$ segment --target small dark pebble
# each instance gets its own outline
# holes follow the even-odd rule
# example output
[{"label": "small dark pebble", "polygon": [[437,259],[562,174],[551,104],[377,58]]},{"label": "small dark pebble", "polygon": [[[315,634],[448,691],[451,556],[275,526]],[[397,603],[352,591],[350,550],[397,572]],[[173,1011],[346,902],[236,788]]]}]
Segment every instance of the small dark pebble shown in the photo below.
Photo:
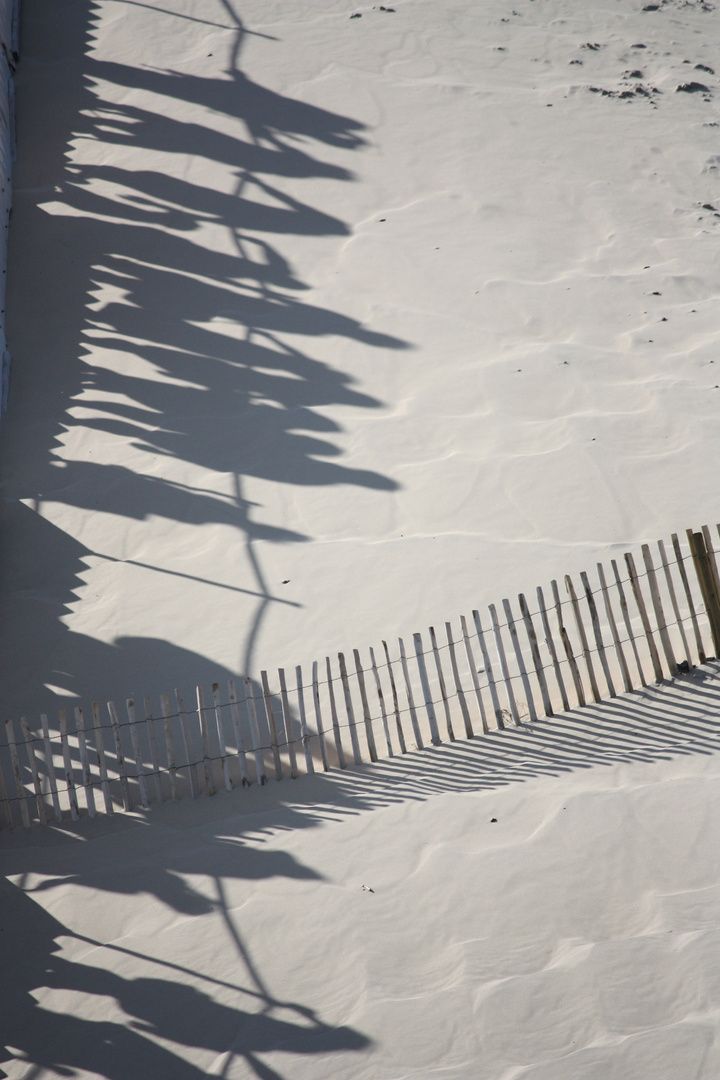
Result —
[{"label": "small dark pebble", "polygon": [[384,217],[383,219],[379,219],[380,222],[385,222],[386,220]]},{"label": "small dark pebble", "polygon": [[685,673],[689,672],[690,668],[687,660],[678,663],[678,671]]},{"label": "small dark pebble", "polygon": [[390,7],[387,7],[380,5],[379,10],[384,12],[391,13],[395,13],[395,9]]},{"label": "small dark pebble", "polygon": [[667,317],[662,317],[660,321],[663,322],[668,321]]},{"label": "small dark pebble", "polygon": [[499,819],[492,817],[494,818],[490,819],[490,823],[497,823],[497,820]]},{"label": "small dark pebble", "polygon": [[580,46],[581,48],[596,51],[602,47],[599,43],[593,43],[587,42]]},{"label": "small dark pebble", "polygon": [[695,67],[696,70],[700,70],[714,75],[715,73],[714,69],[706,65],[702,64],[696,64]]},{"label": "small dark pebble", "polygon": [[659,10],[660,6],[659,4],[650,4],[643,6],[642,11],[650,12]]},{"label": "small dark pebble", "polygon": [[655,291],[650,294],[652,295],[658,295],[658,296],[662,295],[659,291]]},{"label": "small dark pebble", "polygon": [[355,13],[350,16],[350,19],[353,19],[362,17],[362,13]]},{"label": "small dark pebble", "polygon": [[643,72],[637,69],[631,71],[623,73],[625,78],[635,78],[639,79],[643,78]]},{"label": "small dark pebble", "polygon": [[582,65],[582,61],[578,59],[573,59],[569,61],[569,65]]},{"label": "small dark pebble", "polygon": [[697,92],[706,93],[710,93],[709,88],[703,84],[694,81],[687,83],[681,84],[676,87],[676,92],[699,93]]},{"label": "small dark pebble", "polygon": [[290,582],[290,579],[284,579],[282,582],[282,584],[286,584]]},{"label": "small dark pebble", "polygon": [[631,47],[637,49],[645,49],[646,45],[642,43],[636,43],[631,46]]},{"label": "small dark pebble", "polygon": [[711,211],[716,211],[717,208],[713,205],[708,203],[706,204],[702,204],[702,208]]}]

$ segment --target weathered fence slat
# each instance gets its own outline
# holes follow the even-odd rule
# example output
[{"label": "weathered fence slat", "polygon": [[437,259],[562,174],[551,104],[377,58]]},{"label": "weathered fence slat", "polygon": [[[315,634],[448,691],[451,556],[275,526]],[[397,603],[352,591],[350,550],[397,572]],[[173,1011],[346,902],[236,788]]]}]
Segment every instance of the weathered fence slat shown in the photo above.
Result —
[{"label": "weathered fence slat", "polygon": [[432,698],[425,660],[421,633],[416,632],[413,636],[414,647],[423,696],[430,730],[432,745],[441,745],[434,704]]},{"label": "weathered fence slat", "polygon": [[[382,686],[373,647],[369,646],[369,651],[371,663],[380,709],[388,756],[393,758],[394,754],[389,727],[388,718]],[[328,685],[331,696],[331,703],[334,709],[334,696],[332,692],[332,687],[329,670],[328,673]]]},{"label": "weathered fence slat", "polygon": [[545,715],[552,716],[553,712],[545,675],[540,656],[537,637],[527,603],[524,594],[519,594],[518,600],[529,645],[534,668],[541,694]]},{"label": "weathered fence slat", "polygon": [[706,655],[690,585],[684,563],[684,559],[677,534],[673,532],[671,539],[676,558],[676,562],[681,578],[692,623],[699,663],[705,663]]},{"label": "weathered fence slat", "polygon": [[473,610],[472,615],[481,652],[489,690],[497,727],[500,730],[504,729],[504,719],[497,691],[496,683],[490,658],[485,639],[485,632],[482,626],[478,610]]},{"label": "weathered fence slat", "polygon": [[398,638],[401,666],[404,678],[406,693],[413,731],[416,741],[416,745],[418,749],[423,750],[424,746],[418,720],[409,673],[404,643],[402,638]]},{"label": "weathered fence slat", "polygon": [[90,768],[86,742],[84,716],[82,706],[76,706],[74,710],[76,723],[76,729],[80,754],[82,782],[85,793],[88,814],[93,819],[96,815],[95,798]]},{"label": "weathered fence slat", "polygon": [[565,627],[562,612],[562,606],[559,595],[557,581],[553,579],[551,586],[558,625],[558,630],[565,652],[579,705],[584,707],[586,703],[584,690],[570,640]]},{"label": "weathered fence slat", "polygon": [[169,699],[168,694],[161,694],[161,708],[163,715],[163,724],[171,792],[171,797],[174,802],[178,799],[177,782],[177,771],[171,725],[171,717]]},{"label": "weathered fence slat", "polygon": [[451,623],[446,621],[445,626],[454,684],[463,719],[466,737],[470,739],[473,735],[473,730],[469,711],[466,700],[465,693],[460,677],[455,649],[455,643],[453,637]]},{"label": "weathered fence slat", "polygon": [[632,649],[638,673],[642,686],[647,686],[637,646],[627,603],[617,562],[613,559],[611,563],[613,570],[620,603],[621,611],[628,636]]},{"label": "weathered fence slat", "polygon": [[136,779],[139,787],[141,798],[141,804],[143,809],[148,809],[150,805],[149,801],[144,769],[140,748],[138,733],[136,724],[135,707],[134,699],[127,699],[126,706],[130,731],[131,744],[135,761],[135,767]]},{"label": "weathered fence slat", "polygon": [[[262,696],[271,740],[276,776],[276,780],[281,780],[283,776],[282,761],[280,753],[283,731],[278,732],[276,716],[273,705],[273,699],[266,671],[261,671]],[[216,707],[216,722],[218,726],[219,740],[221,737],[222,726],[220,712],[219,698]],[[226,786],[230,780],[228,771]],[[228,791],[232,787],[231,782]]]},{"label": "weathered fence slat", "polygon": [[79,813],[68,738],[67,717],[66,709],[62,708],[59,712],[59,723],[66,789],[70,807],[72,821],[79,821]]},{"label": "weathered fence slat", "polygon": [[497,653],[511,717],[516,726],[520,726],[520,719],[512,685],[499,623],[495,606],[490,604],[489,609],[491,622]]},{"label": "weathered fence slat", "polygon": [[8,745],[9,747],[12,767],[21,814],[23,825],[28,829],[30,825],[30,819],[25,790],[22,777],[15,736],[13,720],[10,718],[5,721]]},{"label": "weathered fence slat", "polygon": [[147,695],[144,696],[144,707],[146,728],[148,739],[153,776],[156,796],[156,801],[159,806],[163,801],[163,797],[158,750],[150,697]]},{"label": "weathered fence slat", "polygon": [[211,798],[216,792],[213,775],[212,763],[210,756],[209,738],[206,711],[203,688],[199,683],[196,687],[197,712],[199,720],[201,739],[201,748],[206,792]]},{"label": "weathered fence slat", "polygon": [[52,801],[55,820],[62,823],[63,816],[60,804],[57,781],[57,775],[54,764],[53,751],[50,739],[48,717],[44,712],[41,716],[41,723],[44,751],[45,763],[48,779],[49,789]]},{"label": "weathered fence slat", "polygon": [[657,683],[663,681],[663,674],[658,652],[656,647],[641,588],[639,579],[632,554],[628,552],[624,556],[630,579],[631,586],[647,641]]},{"label": "weathered fence slat", "polygon": [[92,701],[91,710],[97,760],[106,813],[110,815],[114,815],[114,806],[108,776],[105,752],[103,728],[101,722],[99,701]]},{"label": "weathered fence slat", "polygon": [[661,600],[654,565],[648,544],[643,544],[641,548],[648,579],[654,613],[666,661],[671,677],[677,674],[677,664],[671,644]]},{"label": "weathered fence slat", "polygon": [[[0,798],[2,798],[4,809],[6,822],[8,829],[12,830],[14,826],[10,804],[4,775],[1,763],[0,764]],[[59,820],[63,820],[61,814]]]},{"label": "weathered fence slat", "polygon": [[454,742],[455,738],[452,723],[451,714],[440,654],[437,643],[434,627],[430,626],[429,631],[430,639],[438,677],[439,687],[445,715],[446,727],[449,740]]},{"label": "weathered fence slat", "polygon": [[318,735],[322,762],[324,771],[329,771],[329,765],[325,741],[325,737],[321,710],[319,686],[318,671],[318,662],[314,660],[312,670],[313,698],[316,724]]},{"label": "weathered fence slat", "polygon": [[[346,768],[346,760],[342,743],[334,689],[330,658],[326,656],[326,670],[328,691],[331,713],[331,722],[333,733],[333,738],[339,766],[341,770]],[[374,656],[371,649],[370,651],[374,661]]]},{"label": "weathered fence slat", "polygon": [[378,757],[367,696],[364,674],[360,659],[359,651],[354,648],[353,653],[355,664],[361,699],[367,743],[371,761],[376,762]]},{"label": "weathered fence slat", "polygon": [[616,693],[607,658],[604,641],[602,636],[597,609],[587,573],[582,570],[580,576],[589,610],[594,637],[601,665],[610,697],[615,697]]},{"label": "weathered fence slat", "polygon": [[720,656],[720,617],[717,612],[718,604],[718,599],[705,548],[705,539],[701,532],[693,533],[692,529],[687,529],[687,536],[696,573],[710,629],[715,654]]},{"label": "weathered fence slat", "polygon": [[625,689],[629,693],[633,688],[628,667],[620,639],[603,568],[602,563],[597,563],[597,571],[609,626]]},{"label": "weathered fence slat", "polygon": [[121,788],[124,810],[131,811],[131,804],[128,781],[125,766],[124,754],[122,747],[120,726],[116,708],[114,702],[108,702],[107,706],[110,718],[116,753],[116,759]]},{"label": "weathered fence slat", "polygon": [[26,718],[22,716],[20,723],[23,734],[35,792],[36,804],[39,821],[44,826],[47,822],[46,808],[41,785],[40,778],[34,746],[34,739]]},{"label": "weathered fence slat", "polygon": [[565,687],[554,641],[552,635],[542,588],[538,586],[536,592],[546,646],[549,652],[553,669],[560,693],[564,711],[569,711],[570,706]]},{"label": "weathered fence slat", "polygon": [[393,707],[399,744],[402,754],[407,753],[407,748],[403,730],[396,683],[388,649],[387,643],[384,639],[382,643],[386,659],[386,664],[391,686],[391,691],[393,699]]},{"label": "weathered fence slat", "polygon": [[663,540],[659,540],[657,543],[666,583],[675,619],[683,644],[688,669],[693,666],[688,642],[684,625],[680,612],[673,580]]},{"label": "weathered fence slat", "polygon": [[360,764],[362,760],[358,736],[356,728],[356,724],[347,670],[344,654],[341,651],[338,655],[338,660],[349,728],[354,764]]},{"label": "weathered fence slat", "polygon": [[300,720],[300,733],[304,751],[306,766],[306,771],[309,775],[314,773],[314,766],[310,741],[310,736],[308,731],[304,697],[302,670],[300,664],[296,668],[296,682],[298,698],[298,705]]},{"label": "weathered fence slat", "polygon": [[200,786],[198,780],[198,770],[196,765],[188,719],[180,689],[176,688],[175,692],[181,727],[181,734],[187,765],[191,796],[194,800],[200,793]]},{"label": "weathered fence slat", "polygon": [[569,575],[565,575],[565,585],[569,596],[584,659],[593,696],[594,702],[599,702],[601,699],[596,679],[590,651],[579,605],[572,581]]},{"label": "weathered fence slat", "polygon": [[254,693],[254,685],[250,676],[245,676],[244,681],[246,707],[250,728],[252,748],[255,762],[257,781],[262,787],[267,781],[264,758],[260,736]]},{"label": "weathered fence slat", "polygon": [[518,667],[525,692],[529,715],[531,721],[537,721],[537,715],[531,688],[512,612],[508,598],[504,599],[503,604],[506,620]]},{"label": "weathered fence slat", "polygon": [[241,787],[250,786],[250,781],[248,772],[246,750],[241,725],[235,681],[231,678],[228,682],[228,694],[230,706],[231,720],[235,736],[237,756],[241,777]]},{"label": "weathered fence slat", "polygon": [[211,690],[213,701],[215,724],[217,731],[218,745],[225,788],[228,792],[233,791],[233,785],[231,776],[222,716],[222,704],[218,682],[211,683]]},{"label": "weathered fence slat", "polygon": [[[479,710],[483,732],[488,734],[489,730],[478,674],[477,663],[472,646],[465,616],[460,616],[461,632],[462,632],[468,667]],[[468,738],[475,735],[471,723],[469,729],[466,733]]]},{"label": "weathered fence slat", "polygon": [[291,778],[296,779],[298,775],[293,718],[289,702],[285,673],[284,669],[280,668],[278,672],[280,687],[281,704],[284,724],[286,735],[290,765],[290,772]]},{"label": "weathered fence slat", "polygon": [[278,781],[282,779],[282,764],[279,749],[279,741],[274,712],[271,697],[265,694],[265,684],[263,684],[263,705],[265,712],[267,725],[270,737],[271,747],[275,771],[275,777]]},{"label": "weathered fence slat", "polygon": [[[272,697],[266,671],[261,671],[261,681],[264,705],[272,744],[273,744],[273,754],[277,780],[281,780],[283,776],[282,763],[280,752],[281,736],[278,732]],[[216,714],[220,731],[220,722],[218,710],[216,708]]]}]

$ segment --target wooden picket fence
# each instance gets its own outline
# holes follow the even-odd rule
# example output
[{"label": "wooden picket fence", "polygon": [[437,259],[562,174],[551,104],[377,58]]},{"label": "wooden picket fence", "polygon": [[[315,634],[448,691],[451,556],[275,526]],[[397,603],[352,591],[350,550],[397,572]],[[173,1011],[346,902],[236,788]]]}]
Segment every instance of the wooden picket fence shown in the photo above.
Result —
[{"label": "wooden picket fence", "polygon": [[0,745],[0,798],[7,827],[96,816],[99,811],[148,811],[154,803],[202,795],[321,770],[340,769],[459,738],[469,738],[602,700],[675,675],[720,654],[720,578],[710,529],[687,530],[685,553],[675,533],[670,544],[642,545],[639,567],[632,552],[625,553],[623,569],[613,558],[608,569],[597,563],[595,582],[581,572],[579,586],[565,574],[563,597],[557,581],[551,581],[549,597],[538,587],[533,608],[521,593],[514,608],[506,598],[500,611],[490,604],[487,617],[474,610],[470,621],[462,615],[457,628],[445,622],[444,633],[414,633],[410,650],[401,638],[392,652],[386,641],[363,657],[357,649],[313,665],[308,680],[299,665],[292,681],[281,668],[273,682],[264,670],[258,683],[248,677],[205,688],[197,686],[191,708],[180,691],[160,695],[158,711],[149,697],[126,700],[122,709],[113,701],[60,709],[55,726],[44,713],[33,727],[25,717],[5,722],[6,742]]}]

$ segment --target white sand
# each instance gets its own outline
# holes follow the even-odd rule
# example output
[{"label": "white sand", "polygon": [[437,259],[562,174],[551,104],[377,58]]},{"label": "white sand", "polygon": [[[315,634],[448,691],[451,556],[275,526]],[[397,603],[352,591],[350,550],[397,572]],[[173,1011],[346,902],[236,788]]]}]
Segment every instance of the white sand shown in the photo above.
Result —
[{"label": "white sand", "polygon": [[15,981],[3,1007],[3,1027],[15,1058],[1,1064],[11,1080],[40,1080],[60,1076],[197,1080],[202,1076],[293,1080],[327,1078],[507,1080],[714,1080],[719,1070],[720,759],[716,721],[720,687],[717,672],[571,715],[566,719],[412,755],[350,774],[320,776],[158,809],[147,820],[84,821],[78,828],[5,835],[2,962]]},{"label": "white sand", "polygon": [[[0,436],[3,701],[6,715],[35,715],[70,698],[108,700],[309,659],[417,629],[589,565],[619,546],[718,520],[720,374],[717,340],[720,120],[715,66],[720,26],[711,4],[665,2],[653,13],[622,0],[517,0],[516,4],[396,0],[394,12],[324,0],[233,0],[246,31],[239,38],[230,0],[24,0],[23,61],[18,74],[19,137],[7,306],[14,381]],[[149,819],[84,820],[77,829],[3,832],[3,970],[12,983],[2,1008],[12,1080],[76,1077],[432,1080],[709,1080],[719,1075],[718,671],[569,717],[373,766],[154,810]],[[695,80],[710,92],[675,92]]]},{"label": "white sand", "polygon": [[[135,3],[104,0],[89,5],[26,2],[18,88],[20,140],[11,254],[9,330],[14,361],[12,396],[0,447],[5,498],[2,644],[7,712],[55,710],[58,695],[108,700],[311,659],[415,630],[591,565],[609,549],[716,521],[720,434],[716,361],[719,217],[701,204],[720,205],[716,78],[694,65],[714,65],[719,18],[700,4],[665,3],[654,13],[637,3],[522,0],[516,4],[399,0],[394,13],[320,0],[249,0],[235,6],[246,31],[239,39],[228,5],[216,0]],[[622,92],[640,83],[651,96],[606,97],[587,87]],[[707,85],[711,94],[675,92],[693,79]]]}]

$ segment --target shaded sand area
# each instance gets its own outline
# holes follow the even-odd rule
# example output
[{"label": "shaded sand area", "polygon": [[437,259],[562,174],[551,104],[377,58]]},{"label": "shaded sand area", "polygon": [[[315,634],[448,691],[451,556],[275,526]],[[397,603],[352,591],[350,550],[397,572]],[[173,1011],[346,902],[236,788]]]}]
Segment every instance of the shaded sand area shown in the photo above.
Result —
[{"label": "shaded sand area", "polygon": [[417,629],[587,567],[614,550],[717,519],[720,433],[717,344],[720,141],[716,63],[720,22],[712,4],[667,0],[657,5],[601,0],[520,0],[516,3],[418,0],[354,8],[331,0],[24,0],[7,330],[14,361],[9,409],[0,434],[3,703],[7,715],[32,717],[78,699],[115,700],[316,659]]},{"label": "shaded sand area", "polygon": [[453,1078],[465,1080],[712,1080],[719,1072],[720,743],[720,665],[716,661],[676,681],[563,717],[357,769],[161,807],[146,816],[2,834],[2,965],[13,981],[2,1010],[3,1037],[10,1049],[0,1067],[13,1080],[44,1080],[59,1076],[193,1080],[209,1075],[246,1080]]}]

